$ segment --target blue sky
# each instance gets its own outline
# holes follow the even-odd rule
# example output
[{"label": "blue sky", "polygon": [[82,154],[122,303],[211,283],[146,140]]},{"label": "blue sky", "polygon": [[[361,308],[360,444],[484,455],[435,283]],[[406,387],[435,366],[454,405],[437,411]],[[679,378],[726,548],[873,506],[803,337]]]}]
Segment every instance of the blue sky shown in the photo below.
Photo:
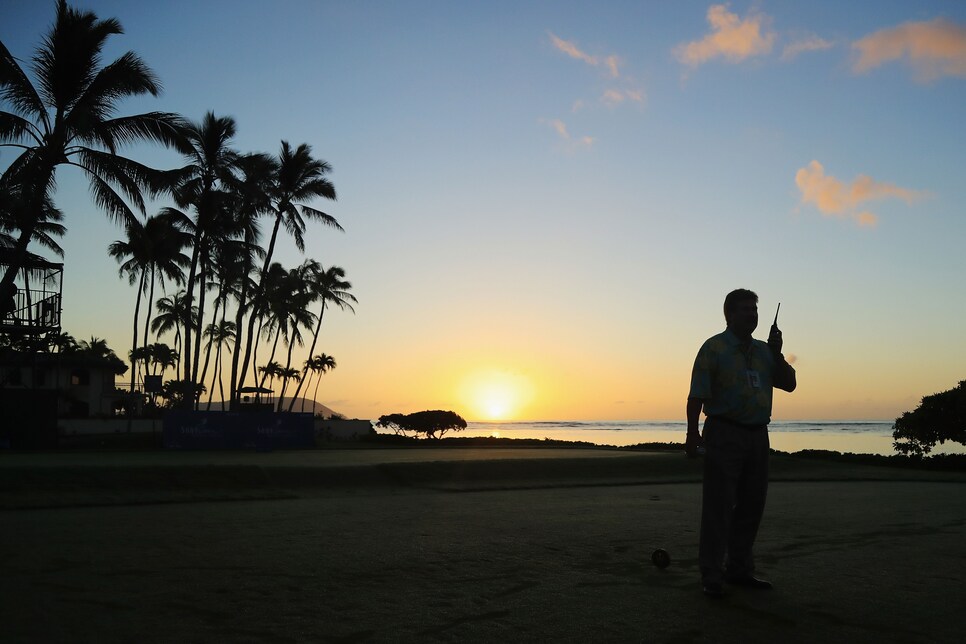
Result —
[{"label": "blue sky", "polygon": [[[163,97],[125,103],[122,112],[164,109],[199,120],[207,110],[238,120],[238,150],[277,152],[280,140],[306,144],[332,165],[338,202],[314,204],[340,220],[347,233],[310,228],[307,253],[323,263],[344,266],[360,301],[356,315],[333,314],[324,326],[322,350],[335,356],[340,366],[327,376],[319,396],[328,406],[358,418],[443,407],[482,419],[481,382],[503,389],[513,416],[524,418],[672,418],[682,415],[691,363],[701,341],[722,328],[721,301],[731,288],[750,287],[760,294],[763,321],[781,300],[787,354],[795,355],[800,391],[776,397],[777,418],[891,418],[966,377],[964,220],[966,151],[966,5],[956,2],[799,3],[483,2],[77,2],[76,5],[120,20],[127,33],[113,39],[108,59],[132,48],[153,68],[166,88]],[[57,202],[66,213],[65,328],[79,337],[103,336],[126,354],[134,296],[105,250],[122,233],[91,205],[82,176],[62,169]],[[15,55],[27,59],[54,15],[54,3],[6,0],[0,6],[0,38]],[[162,168],[180,162],[171,152],[144,147],[130,154]],[[292,244],[283,244],[279,261],[291,267],[302,261]]]}]

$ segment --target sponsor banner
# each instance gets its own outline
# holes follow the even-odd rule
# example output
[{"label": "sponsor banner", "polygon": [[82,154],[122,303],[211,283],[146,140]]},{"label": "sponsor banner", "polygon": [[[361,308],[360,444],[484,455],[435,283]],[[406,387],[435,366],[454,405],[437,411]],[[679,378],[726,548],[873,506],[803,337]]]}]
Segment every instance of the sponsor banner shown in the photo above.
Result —
[{"label": "sponsor banner", "polygon": [[166,413],[163,422],[164,447],[168,449],[251,449],[262,450],[311,448],[315,446],[313,418],[311,414],[230,412],[210,412],[175,410]]}]

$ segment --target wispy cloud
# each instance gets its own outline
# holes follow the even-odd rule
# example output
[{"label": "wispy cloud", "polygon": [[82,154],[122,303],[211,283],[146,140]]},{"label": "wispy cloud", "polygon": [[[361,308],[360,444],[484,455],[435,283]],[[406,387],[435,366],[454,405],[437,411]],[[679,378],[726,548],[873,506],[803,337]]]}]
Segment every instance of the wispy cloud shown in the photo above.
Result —
[{"label": "wispy cloud", "polygon": [[878,31],[855,42],[851,47],[859,53],[852,69],[857,73],[863,73],[889,62],[904,60],[915,70],[917,78],[923,82],[930,82],[944,76],[950,76],[966,78],[966,27],[939,18],[928,22],[908,22],[893,28]]},{"label": "wispy cloud", "polygon": [[538,122],[548,126],[555,131],[559,139],[567,144],[568,150],[591,147],[596,141],[595,137],[585,136],[575,137],[571,135],[565,123],[559,119],[544,119],[540,118]]},{"label": "wispy cloud", "polygon": [[751,57],[770,53],[777,35],[768,29],[770,21],[764,14],[752,13],[744,19],[728,11],[727,5],[713,5],[708,9],[707,20],[711,27],[711,33],[699,40],[681,44],[674,49],[674,54],[680,62],[691,67],[696,67],[715,58],[723,58],[729,62],[736,63],[741,62]]},{"label": "wispy cloud", "polygon": [[614,89],[612,88],[605,91],[600,100],[606,105],[613,107],[621,104],[626,101],[629,101],[643,104],[645,96],[643,89]]},{"label": "wispy cloud", "polygon": [[594,67],[603,67],[611,78],[618,78],[620,75],[620,58],[615,55],[611,55],[603,57],[588,54],[579,48],[574,42],[565,40],[557,36],[551,32],[548,32],[552,43],[556,49],[575,59],[580,60]]},{"label": "wispy cloud", "polygon": [[801,203],[814,205],[823,215],[844,218],[852,218],[859,226],[874,227],[878,222],[877,214],[862,208],[863,204],[870,201],[897,198],[911,203],[926,196],[925,192],[899,187],[889,183],[879,182],[867,176],[861,175],[848,184],[830,175],[826,175],[824,168],[818,161],[813,160],[805,167],[798,170],[795,176],[796,183],[801,193]]},{"label": "wispy cloud", "polygon": [[554,119],[549,122],[550,127],[555,130],[560,137],[566,140],[570,140],[570,135],[567,129],[566,125],[563,121],[558,119]]},{"label": "wispy cloud", "polygon": [[786,45],[783,49],[781,57],[781,61],[789,61],[804,53],[827,50],[833,47],[834,43],[818,36],[813,35],[796,40]]},{"label": "wispy cloud", "polygon": [[[548,31],[554,47],[572,58],[602,69],[605,76],[612,80],[621,79],[619,84],[624,86],[607,88],[598,100],[606,106],[613,107],[628,101],[641,104],[645,102],[645,90],[631,78],[623,78],[620,70],[621,60],[618,55],[610,55],[605,57],[590,55],[578,47],[574,42],[565,40]],[[571,111],[576,112],[588,106],[583,99],[575,101]]]},{"label": "wispy cloud", "polygon": [[614,106],[622,103],[625,99],[625,95],[620,90],[610,89],[605,91],[601,99],[602,102],[608,105]]}]

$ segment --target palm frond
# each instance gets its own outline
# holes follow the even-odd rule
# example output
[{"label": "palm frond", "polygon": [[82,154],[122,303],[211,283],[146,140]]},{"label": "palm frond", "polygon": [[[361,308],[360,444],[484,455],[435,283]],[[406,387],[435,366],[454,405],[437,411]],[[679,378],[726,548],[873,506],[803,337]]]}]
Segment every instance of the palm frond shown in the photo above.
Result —
[{"label": "palm frond", "polygon": [[[82,168],[92,178],[97,177],[96,187],[92,179],[91,193],[96,197],[103,191],[103,186],[110,186],[112,195],[117,195],[115,189],[119,189],[138,211],[145,213],[144,199],[140,188],[146,181],[137,174],[145,167],[118,156],[85,148],[77,153],[78,162],[70,164]],[[109,197],[104,202],[96,200],[97,205],[110,209],[115,207],[114,199]],[[109,216],[116,217],[116,213],[109,210]],[[125,210],[131,210],[125,204]]]},{"label": "palm frond", "polygon": [[8,144],[21,141],[29,138],[39,145],[43,143],[42,135],[38,135],[38,131],[35,125],[28,120],[15,114],[4,111],[0,111],[0,144]]},{"label": "palm frond", "polygon": [[[112,221],[125,224],[132,220],[136,220],[136,216],[127,204],[114,190],[111,185],[83,166],[79,166],[89,173],[90,189],[93,201],[100,208],[106,212]],[[143,201],[141,207],[143,213]]]},{"label": "palm frond", "polygon": [[43,102],[17,61],[4,44],[0,40],[0,98],[14,107],[19,113],[37,118],[42,121],[47,129],[49,129],[48,116]]},{"label": "palm frond", "polygon": [[328,179],[317,177],[303,183],[292,193],[292,201],[301,201],[313,198],[320,197],[335,201],[337,197],[334,186]]},{"label": "palm frond", "polygon": [[324,225],[335,229],[341,232],[345,232],[344,229],[335,218],[321,211],[305,205],[300,206],[302,214],[305,216],[318,221]]},{"label": "palm frond", "polygon": [[114,152],[117,146],[147,141],[158,143],[184,153],[189,147],[184,136],[185,119],[178,114],[166,112],[149,112],[141,114],[120,117],[96,122],[83,136],[77,134],[81,140],[90,144],[98,144]]},{"label": "palm frond", "polygon": [[100,64],[101,53],[108,36],[124,33],[119,23],[116,19],[99,20],[93,12],[76,10],[62,0],[58,5],[57,15],[54,23],[33,57],[35,76],[38,80],[38,92],[45,104],[54,108],[61,114],[66,114],[94,77],[94,71]]}]

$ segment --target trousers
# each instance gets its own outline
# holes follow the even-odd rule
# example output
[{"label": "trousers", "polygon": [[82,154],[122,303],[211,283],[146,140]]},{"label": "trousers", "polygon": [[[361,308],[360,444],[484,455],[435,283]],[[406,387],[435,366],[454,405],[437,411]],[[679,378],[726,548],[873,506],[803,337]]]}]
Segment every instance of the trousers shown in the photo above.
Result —
[{"label": "trousers", "polygon": [[703,440],[705,449],[699,554],[699,564],[703,582],[721,582],[724,576],[741,577],[753,574],[755,569],[752,551],[763,513],[767,494],[769,441],[766,427],[754,431],[719,418],[708,418],[704,424]]}]

